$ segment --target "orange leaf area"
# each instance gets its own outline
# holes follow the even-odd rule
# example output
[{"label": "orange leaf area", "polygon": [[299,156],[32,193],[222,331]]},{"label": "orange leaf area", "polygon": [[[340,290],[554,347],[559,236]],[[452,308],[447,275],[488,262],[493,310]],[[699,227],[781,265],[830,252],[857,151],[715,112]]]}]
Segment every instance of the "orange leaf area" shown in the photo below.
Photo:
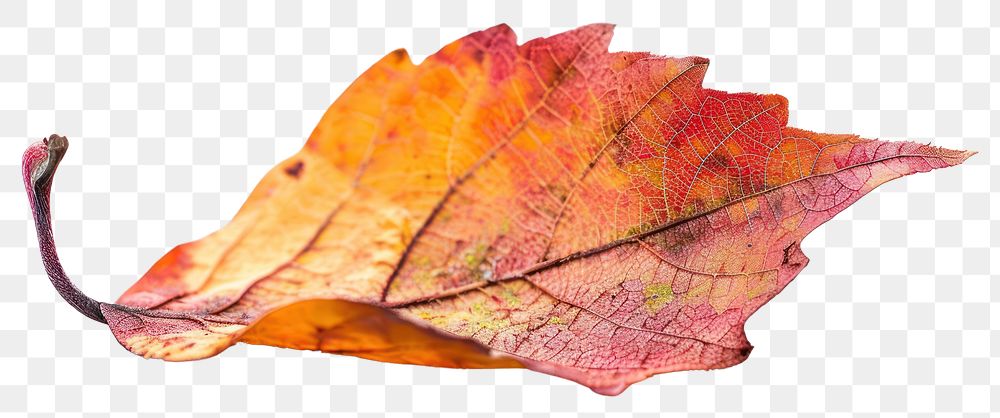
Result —
[{"label": "orange leaf area", "polygon": [[474,33],[448,45],[416,66],[402,49],[389,54],[360,76],[327,111],[302,150],[267,173],[230,224],[208,237],[173,249],[117,301],[100,307],[116,338],[133,353],[173,361],[209,357],[237,342],[322,351],[390,362],[465,368],[524,367],[577,381],[603,394],[618,394],[631,384],[661,372],[728,367],[742,362],[752,350],[743,330],[746,319],[787,285],[808,263],[798,244],[808,233],[882,183],[909,174],[959,164],[972,154],[908,142],[885,142],[848,135],[820,134],[787,127],[788,103],[782,96],[714,91],[701,86],[709,62],[701,57],[667,58],[640,52],[607,52],[613,27],[599,23],[520,45],[506,25]]}]

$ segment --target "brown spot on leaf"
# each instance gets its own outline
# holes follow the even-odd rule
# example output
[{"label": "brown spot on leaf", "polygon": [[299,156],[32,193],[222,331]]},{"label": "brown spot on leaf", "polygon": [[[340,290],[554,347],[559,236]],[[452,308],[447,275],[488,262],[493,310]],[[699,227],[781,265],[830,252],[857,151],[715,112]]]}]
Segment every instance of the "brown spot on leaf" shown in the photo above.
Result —
[{"label": "brown spot on leaf", "polygon": [[406,50],[401,48],[399,49],[393,50],[389,55],[397,62],[403,61],[407,56]]},{"label": "brown spot on leaf", "polygon": [[294,178],[299,178],[304,168],[304,163],[300,160],[285,168],[285,173]]},{"label": "brown spot on leaf", "polygon": [[[790,256],[794,246],[795,246],[796,242],[792,241],[794,242],[791,243],[783,249],[783,255],[782,264],[789,264],[790,262]],[[796,266],[799,263],[795,263]]]}]

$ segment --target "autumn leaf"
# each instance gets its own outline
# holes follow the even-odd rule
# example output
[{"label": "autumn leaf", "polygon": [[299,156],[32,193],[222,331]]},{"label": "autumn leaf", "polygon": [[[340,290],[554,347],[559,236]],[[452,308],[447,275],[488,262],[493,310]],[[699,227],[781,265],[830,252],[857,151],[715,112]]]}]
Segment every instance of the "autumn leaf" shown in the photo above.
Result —
[{"label": "autumn leaf", "polygon": [[597,24],[520,45],[505,24],[463,37],[415,66],[402,49],[389,54],[360,76],[327,111],[301,151],[268,172],[232,221],[216,233],[172,249],[114,304],[96,302],[75,289],[58,263],[50,225],[49,194],[53,174],[68,145],[65,138],[54,136],[26,150],[23,171],[37,227],[44,266],[57,289],[79,312],[107,324],[121,345],[138,355],[169,360],[192,360],[212,356],[238,342],[329,352],[389,362],[464,368],[523,367],[577,381],[602,394],[618,394],[631,384],[660,372],[728,367],[742,362],[752,350],[743,330],[746,319],[787,285],[808,263],[798,244],[805,235],[882,183],[909,174],[959,164],[973,154],[907,142],[889,142],[787,128],[788,106],[783,96],[720,92],[700,87],[709,62],[701,57],[667,58],[640,52],[607,52],[612,26]]}]

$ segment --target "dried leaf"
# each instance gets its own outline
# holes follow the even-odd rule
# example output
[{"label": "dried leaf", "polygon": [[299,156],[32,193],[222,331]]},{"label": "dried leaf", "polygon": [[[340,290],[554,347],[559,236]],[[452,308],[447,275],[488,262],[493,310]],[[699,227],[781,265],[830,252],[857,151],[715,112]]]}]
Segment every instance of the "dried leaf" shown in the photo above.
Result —
[{"label": "dried leaf", "polygon": [[389,54],[358,78],[328,110],[301,151],[268,172],[232,221],[214,235],[172,249],[114,304],[94,302],[75,289],[58,265],[49,225],[48,199],[51,177],[67,143],[56,135],[26,151],[24,168],[46,268],[61,294],[82,313],[107,323],[122,346],[141,356],[188,361],[212,356],[237,342],[322,351],[390,362],[466,368],[525,367],[579,382],[602,394],[614,394],[653,374],[682,370],[723,368],[742,362],[752,351],[742,328],[749,315],[777,294],[808,263],[799,246],[802,237],[877,186],[900,176],[958,164],[973,154],[913,143],[870,140],[850,135],[819,134],[787,127],[787,102],[782,96],[721,92],[700,87],[709,62],[701,58],[666,58],[639,52],[607,52],[612,26],[592,25],[518,46],[512,30],[502,25],[461,38],[415,66],[402,49]]}]

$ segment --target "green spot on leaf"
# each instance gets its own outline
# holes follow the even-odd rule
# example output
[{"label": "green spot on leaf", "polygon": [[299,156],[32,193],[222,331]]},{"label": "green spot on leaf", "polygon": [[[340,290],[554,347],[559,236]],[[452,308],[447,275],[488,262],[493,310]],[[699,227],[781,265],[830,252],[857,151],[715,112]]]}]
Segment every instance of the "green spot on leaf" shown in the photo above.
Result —
[{"label": "green spot on leaf", "polygon": [[470,270],[478,270],[479,266],[484,262],[487,250],[487,245],[480,243],[465,252],[463,259],[466,265]]},{"label": "green spot on leaf", "polygon": [[673,300],[674,296],[671,285],[663,283],[659,283],[657,284],[652,284],[645,287],[644,292],[646,302],[645,305],[650,314],[655,314],[668,303]]},{"label": "green spot on leaf", "polygon": [[521,305],[521,301],[515,293],[509,289],[505,288],[501,293],[500,296],[504,301],[507,306],[513,308],[519,307]]}]

